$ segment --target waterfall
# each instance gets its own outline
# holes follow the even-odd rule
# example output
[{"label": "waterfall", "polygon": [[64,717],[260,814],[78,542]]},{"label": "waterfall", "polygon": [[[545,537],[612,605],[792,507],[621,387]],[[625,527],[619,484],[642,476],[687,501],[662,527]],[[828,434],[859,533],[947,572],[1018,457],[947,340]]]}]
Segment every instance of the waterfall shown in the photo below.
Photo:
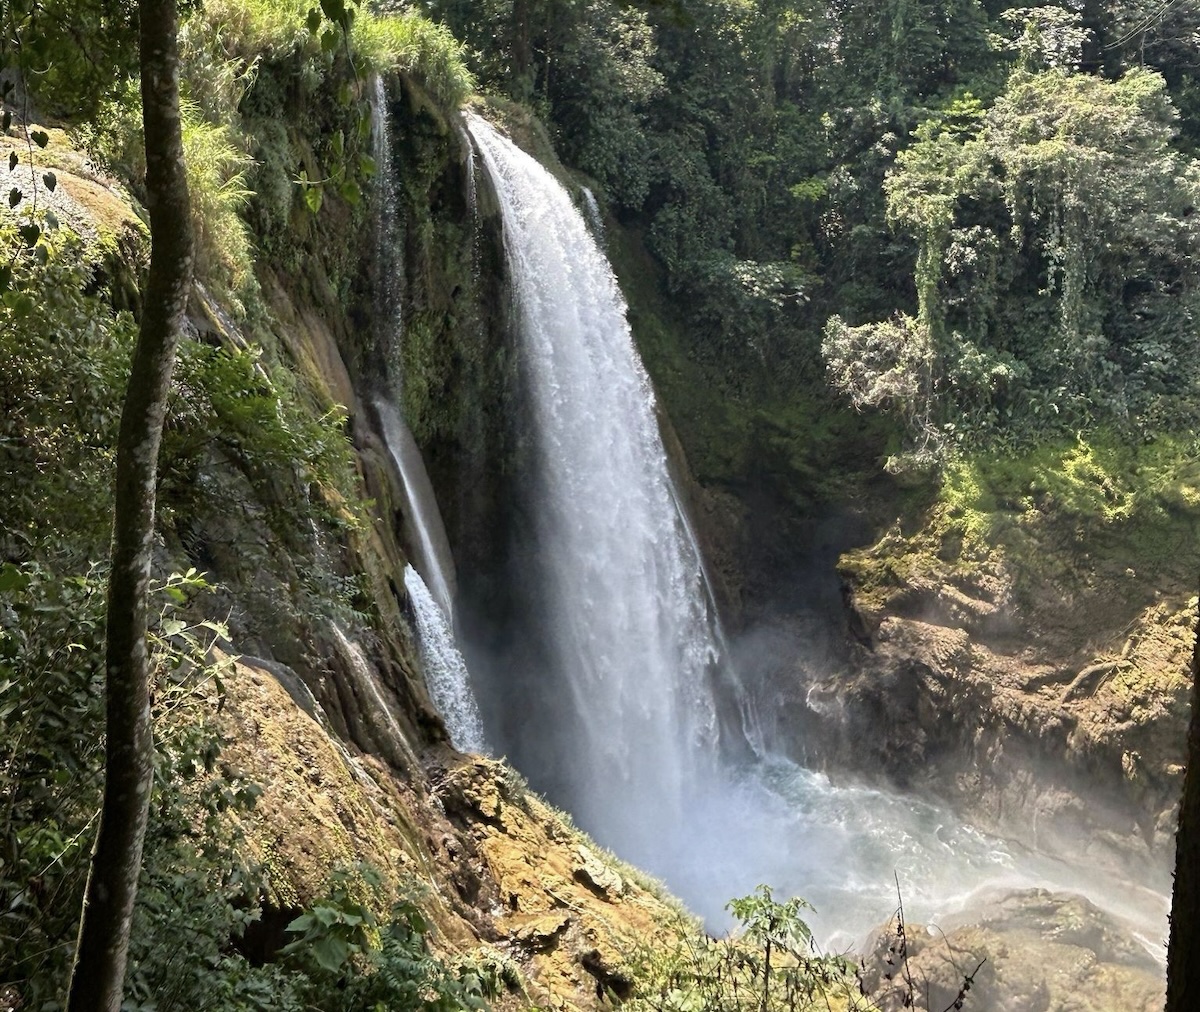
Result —
[{"label": "waterfall", "polygon": [[699,558],[677,508],[649,380],[635,349],[616,278],[566,191],[543,167],[475,116],[467,122],[498,196],[518,315],[524,380],[534,416],[536,474],[532,491],[538,547],[531,577],[542,585],[544,617],[541,630],[557,681],[543,691],[560,696],[545,732],[566,746],[554,757],[561,798],[584,827],[629,859],[657,867],[683,821],[684,805],[716,771],[717,721],[710,681],[718,656]]},{"label": "waterfall", "polygon": [[584,185],[581,189],[589,226],[598,243],[603,243],[605,235],[603,219],[598,203],[592,190]]},{"label": "waterfall", "polygon": [[[384,442],[399,479],[400,501],[415,565],[405,567],[404,580],[413,607],[418,643],[426,685],[456,747],[471,751],[487,752],[481,720],[465,663],[454,642],[454,566],[446,533],[424,462],[410,430],[394,403],[381,397],[373,403]],[[377,74],[373,82],[372,117],[373,151],[379,183],[376,270],[376,319],[387,354],[389,387],[397,393],[402,387],[403,375],[400,363],[400,341],[403,335],[403,269],[400,257],[400,234],[384,83]],[[475,185],[473,165],[468,144],[468,198],[474,213]]]},{"label": "waterfall", "polygon": [[422,457],[410,430],[396,407],[387,401],[380,399],[374,405],[386,447],[400,479],[401,508],[409,534],[416,568],[449,622],[453,624],[453,600],[454,568],[448,540],[435,497]]},{"label": "waterfall", "polygon": [[[910,918],[931,919],[961,908],[985,889],[1038,886],[1085,891],[1096,903],[1150,925],[1161,925],[1161,911],[1135,887],[1107,879],[1099,889],[1093,875],[979,832],[939,806],[912,797],[842,784],[765,751],[757,718],[734,673],[724,670],[722,642],[695,539],[670,481],[650,383],[634,348],[615,276],[568,194],[549,172],[477,116],[466,120],[498,199],[517,315],[523,390],[533,462],[519,513],[528,530],[519,537],[510,592],[532,599],[518,631],[516,663],[507,658],[493,688],[498,747],[602,843],[655,873],[715,928],[725,923],[724,903],[766,881],[784,894],[805,896],[819,908],[810,918],[824,942],[842,947],[859,941],[895,907],[895,873]],[[721,713],[738,712],[754,755],[739,765],[721,756],[714,685],[720,683],[733,695]]]},{"label": "waterfall", "polygon": [[387,363],[387,382],[396,393],[401,389],[402,375],[400,360],[399,338],[403,331],[403,264],[401,259],[402,241],[399,224],[385,86],[381,75],[375,75],[372,84],[371,117],[372,145],[377,193],[374,324],[381,330]]},{"label": "waterfall", "polygon": [[489,752],[484,736],[481,716],[471,688],[469,675],[464,659],[455,644],[453,633],[446,615],[414,568],[405,566],[404,582],[414,609],[425,678],[432,700],[442,715],[454,746],[460,750],[484,753]]},{"label": "waterfall", "polygon": [[475,221],[478,211],[478,188],[476,176],[474,153],[469,136],[463,127],[459,128],[464,154],[464,167],[466,175],[466,191],[469,216]]}]

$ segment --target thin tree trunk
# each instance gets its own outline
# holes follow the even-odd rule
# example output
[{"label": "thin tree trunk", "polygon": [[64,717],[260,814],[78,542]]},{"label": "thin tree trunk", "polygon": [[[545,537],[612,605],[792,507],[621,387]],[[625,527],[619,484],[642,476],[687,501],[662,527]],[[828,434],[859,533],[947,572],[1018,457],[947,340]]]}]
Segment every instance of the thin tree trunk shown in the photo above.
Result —
[{"label": "thin tree trunk", "polygon": [[1176,863],[1171,911],[1168,956],[1166,1012],[1194,1012],[1200,1008],[1200,621],[1198,621],[1192,664],[1193,683],[1185,774],[1176,841]]},{"label": "thin tree trunk", "polygon": [[146,185],[151,237],[151,262],[139,334],[123,408],[117,448],[112,556],[108,595],[106,663],[106,776],[100,826],[88,878],[67,1012],[118,1012],[121,1004],[128,946],[152,787],[153,749],[149,697],[150,668],[146,642],[147,592],[151,572],[158,456],[170,382],[191,283],[193,245],[179,106],[176,0],[139,0],[141,88],[147,166]]}]

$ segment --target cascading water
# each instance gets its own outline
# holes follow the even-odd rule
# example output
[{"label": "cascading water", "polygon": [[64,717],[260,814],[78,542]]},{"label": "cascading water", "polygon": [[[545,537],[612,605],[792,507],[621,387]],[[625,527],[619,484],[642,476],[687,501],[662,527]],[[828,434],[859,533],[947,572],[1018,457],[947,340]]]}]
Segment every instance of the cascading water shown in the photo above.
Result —
[{"label": "cascading water", "polygon": [[453,626],[453,598],[454,568],[448,540],[429,477],[415,440],[397,408],[385,400],[376,400],[374,405],[386,447],[400,478],[401,508],[409,533],[416,568],[449,622]]},{"label": "cascading water", "polygon": [[[523,771],[601,842],[663,877],[697,912],[719,925],[725,901],[763,882],[816,903],[815,925],[827,940],[848,945],[886,917],[896,902],[892,874],[899,876],[909,917],[930,918],[960,907],[973,891],[1000,886],[1080,887],[1112,911],[1135,915],[1152,937],[1161,929],[1161,900],[1133,887],[1122,897],[1095,889],[1060,862],[1026,853],[965,826],[937,805],[867,789],[834,786],[824,776],[764,754],[739,768],[719,758],[714,671],[720,662],[719,639],[708,611],[704,572],[669,478],[650,385],[634,347],[614,274],[565,190],[543,167],[476,116],[467,121],[499,201],[518,316],[523,374],[537,459],[526,502],[532,536],[519,549],[521,587],[540,586],[534,656],[544,659],[540,682],[509,680],[495,695],[509,713],[489,716],[501,730],[495,743],[517,759]],[[744,735],[757,745],[753,726]]]},{"label": "cascading water", "polygon": [[380,75],[375,75],[372,84],[371,118],[372,148],[378,190],[376,199],[375,314],[376,325],[384,335],[387,352],[387,381],[393,390],[400,390],[402,372],[399,362],[398,336],[402,333],[403,281],[404,271],[400,256],[402,246],[398,216],[385,85]]},{"label": "cascading water", "polygon": [[534,416],[537,464],[536,523],[540,553],[532,576],[543,585],[547,650],[569,697],[557,710],[558,732],[576,744],[555,758],[572,814],[604,843],[652,867],[671,851],[686,803],[715,772],[716,718],[709,682],[717,657],[698,558],[677,512],[648,378],[635,351],[615,277],[565,190],[543,168],[475,116],[467,121],[500,201],[520,327],[525,378]]},{"label": "cascading water", "polygon": [[598,203],[592,190],[585,185],[581,190],[588,223],[594,236],[602,243],[604,237],[604,227],[603,218]]},{"label": "cascading water", "polygon": [[[400,479],[401,508],[409,533],[415,565],[406,567],[404,581],[412,603],[426,684],[456,747],[471,751],[487,752],[478,706],[474,697],[466,665],[455,644],[453,629],[454,566],[444,526],[420,451],[398,408],[383,398],[373,403],[385,444]],[[400,241],[384,83],[378,75],[373,82],[372,124],[374,157],[381,186],[378,204],[376,314],[389,354],[391,388],[400,390],[403,373],[397,364],[402,331],[402,269],[398,254]],[[474,210],[474,167],[469,167],[470,199]]]},{"label": "cascading water", "polygon": [[483,753],[489,752],[485,739],[479,709],[473,694],[465,661],[457,648],[449,621],[420,576],[412,566],[405,566],[404,582],[414,609],[425,680],[433,701],[444,718],[452,743],[460,750]]}]

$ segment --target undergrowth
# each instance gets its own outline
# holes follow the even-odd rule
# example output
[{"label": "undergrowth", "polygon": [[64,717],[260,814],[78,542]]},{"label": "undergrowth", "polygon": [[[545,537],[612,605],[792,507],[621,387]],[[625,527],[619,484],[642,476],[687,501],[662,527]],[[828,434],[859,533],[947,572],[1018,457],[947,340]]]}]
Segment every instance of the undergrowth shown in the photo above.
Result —
[{"label": "undergrowth", "polygon": [[957,457],[946,464],[935,510],[943,528],[961,533],[966,554],[998,546],[1016,547],[1019,531],[1036,538],[1041,528],[1052,525],[1071,525],[1082,530],[1120,529],[1131,556],[1156,556],[1156,531],[1200,514],[1200,470],[1195,439],[1166,434],[1148,443],[1133,443],[1103,430],[1070,442],[1050,442],[1023,453],[982,453]]}]

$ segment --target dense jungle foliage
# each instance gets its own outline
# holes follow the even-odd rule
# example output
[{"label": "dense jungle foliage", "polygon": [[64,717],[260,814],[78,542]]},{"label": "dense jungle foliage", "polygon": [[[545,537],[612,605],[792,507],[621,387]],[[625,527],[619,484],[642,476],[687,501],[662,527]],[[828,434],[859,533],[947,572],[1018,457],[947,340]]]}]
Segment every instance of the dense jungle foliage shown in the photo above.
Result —
[{"label": "dense jungle foliage", "polygon": [[[292,558],[295,596],[273,609],[364,618],[355,579],[325,563],[321,543],[361,527],[363,506],[342,413],[310,391],[277,339],[261,293],[266,270],[297,275],[317,256],[336,296],[349,294],[374,171],[366,81],[371,72],[410,74],[446,110],[479,92],[529,105],[546,123],[561,161],[585,177],[654,268],[688,362],[734,415],[766,404],[791,441],[826,445],[846,430],[812,421],[845,405],[886,412],[887,424],[844,423],[869,434],[892,471],[926,473],[929,488],[959,495],[965,472],[1026,493],[1029,478],[980,466],[1001,448],[1074,481],[1080,458],[1088,465],[1080,512],[1133,511],[1196,455],[1200,109],[1200,2],[1136,0],[1015,8],[993,0],[435,0],[317,12],[304,0],[195,0],[182,30],[185,148],[198,238],[197,277],[250,339],[187,344],[164,440],[156,607],[158,768],[128,1008],[473,1008],[498,986],[498,974],[432,957],[417,904],[352,868],[294,920],[279,962],[257,967],[228,944],[255,915],[265,880],[237,856],[236,812],[254,805],[255,789],[220,766],[221,660],[208,649],[228,632],[198,600],[214,591],[193,567],[209,548],[190,541],[196,516],[239,512],[262,536],[225,548],[266,569]],[[100,645],[112,454],[145,257],[145,225],[100,199],[79,218],[54,202],[55,169],[111,174],[139,198],[144,176],[130,6],[125,0],[19,0],[1,7],[7,209],[0,221],[0,548],[0,1007],[55,1008],[66,978],[101,779]],[[695,983],[689,960],[724,965],[702,944],[658,977]],[[208,467],[217,458],[239,476],[234,486],[211,482]],[[654,1008],[694,1007],[668,986]],[[25,132],[34,115],[55,130]],[[708,466],[730,478],[738,463]]]},{"label": "dense jungle foliage", "polygon": [[550,123],[563,160],[596,178],[619,220],[644,232],[687,316],[694,351],[743,371],[755,355],[793,382],[811,382],[824,357],[832,382],[859,405],[890,406],[905,418],[916,446],[939,451],[946,443],[1029,439],[1106,424],[1143,435],[1190,423],[1195,402],[1195,276],[1198,116],[1196,5],[1103,4],[1020,8],[971,0],[927,3],[687,2],[641,4],[526,0],[474,3],[434,0],[428,7],[472,47],[480,82],[534,104]]}]

